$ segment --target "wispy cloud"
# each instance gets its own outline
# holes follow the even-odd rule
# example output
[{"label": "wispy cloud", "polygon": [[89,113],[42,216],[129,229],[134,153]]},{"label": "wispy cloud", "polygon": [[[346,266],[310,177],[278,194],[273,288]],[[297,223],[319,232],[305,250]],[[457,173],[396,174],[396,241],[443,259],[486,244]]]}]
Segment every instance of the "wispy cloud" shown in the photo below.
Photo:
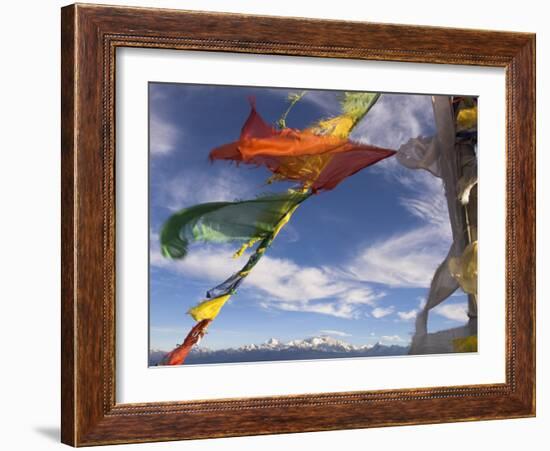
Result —
[{"label": "wispy cloud", "polygon": [[163,111],[164,105],[167,99],[166,93],[157,86],[151,84],[149,92],[149,139],[150,153],[152,157],[168,155],[175,150],[178,141],[181,137],[182,132],[181,127],[173,123]]},{"label": "wispy cloud", "polygon": [[329,301],[325,302],[297,301],[293,302],[284,301],[282,302],[277,300],[277,302],[262,302],[261,305],[266,308],[270,309],[272,308],[292,312],[297,312],[314,313],[338,317],[348,319],[358,318],[360,315],[356,308],[351,305],[343,303],[344,304]]},{"label": "wispy cloud", "polygon": [[467,314],[468,308],[466,303],[462,303],[458,304],[443,304],[436,307],[431,311],[449,320],[464,323],[468,321],[468,316]]},{"label": "wispy cloud", "polygon": [[418,308],[414,308],[408,311],[401,311],[397,312],[397,315],[400,320],[405,321],[410,321],[415,319],[419,311],[421,311],[424,307],[426,303],[426,298],[424,297],[418,297],[417,299],[419,303]]},{"label": "wispy cloud", "polygon": [[451,232],[446,201],[441,181],[426,171],[405,169],[394,159],[388,159],[392,162],[386,164],[383,173],[393,181],[402,185],[408,194],[402,196],[400,202],[404,209],[418,221],[418,225],[398,233],[392,234],[375,242],[364,245],[357,254],[355,259],[349,264],[348,269],[359,281],[380,283],[393,287],[429,287],[434,272],[445,256],[451,242]]},{"label": "wispy cloud", "polygon": [[395,309],[394,309],[393,305],[388,307],[377,307],[372,310],[371,313],[372,316],[377,319],[382,318],[389,315],[393,313]]},{"label": "wispy cloud", "polygon": [[410,341],[398,335],[384,335],[380,337],[379,342],[382,344],[386,344],[386,345],[390,344],[403,343]]},{"label": "wispy cloud", "polygon": [[445,254],[445,250],[434,249],[434,237],[430,228],[422,227],[400,234],[394,235],[384,240],[365,247],[349,267],[349,271],[359,280],[366,282],[373,282],[395,287],[428,287],[435,270],[442,260]]},{"label": "wispy cloud", "polygon": [[415,309],[412,310],[403,312],[401,311],[397,312],[398,318],[404,321],[410,321],[416,318],[418,311]]},{"label": "wispy cloud", "polygon": [[[395,158],[389,158],[376,165],[373,170],[384,174],[391,182],[400,184],[407,192],[400,199],[400,203],[407,212],[419,222],[417,226],[388,236],[363,246],[346,268],[358,281],[383,284],[391,287],[408,287],[425,288],[429,286],[435,270],[444,258],[451,242],[451,232],[445,195],[441,181],[426,171],[408,169],[400,165]],[[378,102],[353,132],[352,138],[367,143],[396,149],[411,138],[415,138],[422,133],[430,133],[435,130],[430,96],[420,95],[405,95],[383,94]],[[414,315],[410,311],[400,313],[410,318]]]},{"label": "wispy cloud", "polygon": [[[364,306],[374,306],[378,300],[385,296],[384,292],[341,276],[331,268],[311,266],[300,266],[292,260],[265,256],[257,265],[248,278],[242,290],[253,288],[259,300],[259,304],[266,308],[288,311],[310,312],[351,319],[364,315]],[[233,249],[228,246],[204,246],[194,249],[182,260],[168,260],[161,256],[157,245],[153,245],[150,258],[151,265],[179,273],[193,279],[219,283],[238,270],[243,264],[243,259],[236,260],[232,258]],[[159,240],[154,236],[151,243],[155,243]]]},{"label": "wispy cloud", "polygon": [[264,294],[263,304],[267,307],[290,311],[315,312],[345,318],[356,318],[362,315],[363,306],[367,305],[372,306],[380,299],[385,296],[384,292],[374,289],[369,286],[340,275],[334,268],[318,266],[301,266],[288,259],[283,259],[266,256],[258,264],[247,280],[247,284],[254,287]]},{"label": "wispy cloud", "polygon": [[369,144],[396,149],[410,139],[416,137],[426,130],[434,129],[431,102],[431,96],[423,95],[393,94],[383,94],[368,114],[354,130],[350,138]]},{"label": "wispy cloud", "polygon": [[173,124],[152,110],[149,125],[150,152],[153,157],[158,156],[166,155],[175,150],[178,139],[180,139],[181,131]]},{"label": "wispy cloud", "polygon": [[160,253],[158,242],[158,235],[152,234],[151,241],[150,264],[155,267],[159,268],[163,268],[176,273],[182,274],[193,280],[220,282],[236,271],[242,266],[242,262],[232,258],[233,250],[227,246],[205,247],[194,249],[183,259],[179,260],[171,260],[163,257]]},{"label": "wispy cloud", "polygon": [[[208,182],[205,183],[204,176],[199,173],[188,172],[182,175],[178,174],[164,181],[156,187],[155,192],[159,197],[157,203],[173,211],[200,203],[218,201],[233,201],[237,199],[244,199],[253,197],[259,188],[251,185],[241,173],[231,166],[219,166],[213,169],[208,176]],[[196,188],[200,185],[200,189]]]},{"label": "wispy cloud", "polygon": [[[443,261],[452,240],[446,200],[441,180],[426,171],[408,169],[399,164],[395,158],[389,158],[376,165],[372,170],[384,175],[393,183],[401,185],[404,189],[404,193],[399,200],[403,208],[412,217],[416,219],[417,225],[361,245],[354,258],[345,266],[351,278],[361,282],[382,284],[392,288],[428,288],[437,267]],[[354,131],[351,138],[367,143],[396,149],[411,138],[435,131],[430,96],[416,95],[401,95],[383,94],[379,101]],[[418,309],[397,312],[397,317],[405,322],[415,319]]]},{"label": "wispy cloud", "polygon": [[343,331],[335,330],[321,330],[318,332],[322,334],[329,335],[343,337],[349,337],[353,335]]}]

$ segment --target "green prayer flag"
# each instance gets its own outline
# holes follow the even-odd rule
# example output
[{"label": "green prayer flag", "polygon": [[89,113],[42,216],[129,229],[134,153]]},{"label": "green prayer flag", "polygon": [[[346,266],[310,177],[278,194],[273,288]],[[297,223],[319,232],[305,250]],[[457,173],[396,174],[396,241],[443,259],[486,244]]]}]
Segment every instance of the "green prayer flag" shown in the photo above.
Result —
[{"label": "green prayer flag", "polygon": [[282,194],[265,195],[252,200],[232,202],[217,202],[201,204],[182,210],[174,214],[165,222],[160,234],[161,249],[163,256],[175,259],[180,259],[185,257],[190,242],[199,241],[217,243],[223,243],[237,241],[248,241],[254,238],[261,239],[268,237],[273,233],[282,217],[290,210],[310,195],[297,191],[289,191]]}]

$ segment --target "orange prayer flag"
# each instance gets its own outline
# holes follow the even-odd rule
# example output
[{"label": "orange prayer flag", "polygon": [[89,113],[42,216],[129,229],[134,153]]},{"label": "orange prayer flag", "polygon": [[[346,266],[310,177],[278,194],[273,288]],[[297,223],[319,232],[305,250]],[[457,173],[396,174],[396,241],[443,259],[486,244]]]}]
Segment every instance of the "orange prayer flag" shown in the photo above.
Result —
[{"label": "orange prayer flag", "polygon": [[[269,126],[260,116],[252,102],[250,115],[243,126],[239,140],[216,148],[210,154],[210,160],[222,159],[265,166],[275,174],[274,180],[294,180],[309,186],[315,191],[332,189],[347,177],[362,169],[394,154],[393,150],[376,147],[351,141],[344,137],[344,133],[328,134],[314,134],[313,129],[302,131],[288,128],[278,131]],[[336,121],[332,120],[337,126],[341,121]]]}]

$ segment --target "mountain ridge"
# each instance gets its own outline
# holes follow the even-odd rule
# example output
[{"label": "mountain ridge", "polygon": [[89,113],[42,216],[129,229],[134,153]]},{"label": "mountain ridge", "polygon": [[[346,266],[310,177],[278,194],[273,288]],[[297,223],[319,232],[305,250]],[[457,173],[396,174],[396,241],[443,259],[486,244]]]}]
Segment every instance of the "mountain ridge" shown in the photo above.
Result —
[{"label": "mountain ridge", "polygon": [[[203,346],[193,348],[186,360],[185,364],[224,363],[238,363],[268,361],[321,359],[355,357],[389,356],[404,355],[408,353],[409,347],[394,344],[388,345],[378,342],[372,345],[354,345],[327,335],[320,335],[307,338],[294,340],[284,343],[275,338],[271,338],[264,343],[244,345],[236,348],[229,348],[213,350]],[[157,366],[167,352],[162,350],[152,349],[149,354],[149,366]]]}]

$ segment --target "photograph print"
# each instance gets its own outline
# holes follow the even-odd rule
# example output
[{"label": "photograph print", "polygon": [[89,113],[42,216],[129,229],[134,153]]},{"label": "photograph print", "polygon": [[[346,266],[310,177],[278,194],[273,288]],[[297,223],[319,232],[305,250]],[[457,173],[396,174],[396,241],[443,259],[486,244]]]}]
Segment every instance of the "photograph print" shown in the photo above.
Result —
[{"label": "photograph print", "polygon": [[148,90],[149,116],[149,336],[148,362],[150,367],[325,359],[389,357],[477,352],[478,259],[477,222],[477,96],[437,95],[149,82]]}]

